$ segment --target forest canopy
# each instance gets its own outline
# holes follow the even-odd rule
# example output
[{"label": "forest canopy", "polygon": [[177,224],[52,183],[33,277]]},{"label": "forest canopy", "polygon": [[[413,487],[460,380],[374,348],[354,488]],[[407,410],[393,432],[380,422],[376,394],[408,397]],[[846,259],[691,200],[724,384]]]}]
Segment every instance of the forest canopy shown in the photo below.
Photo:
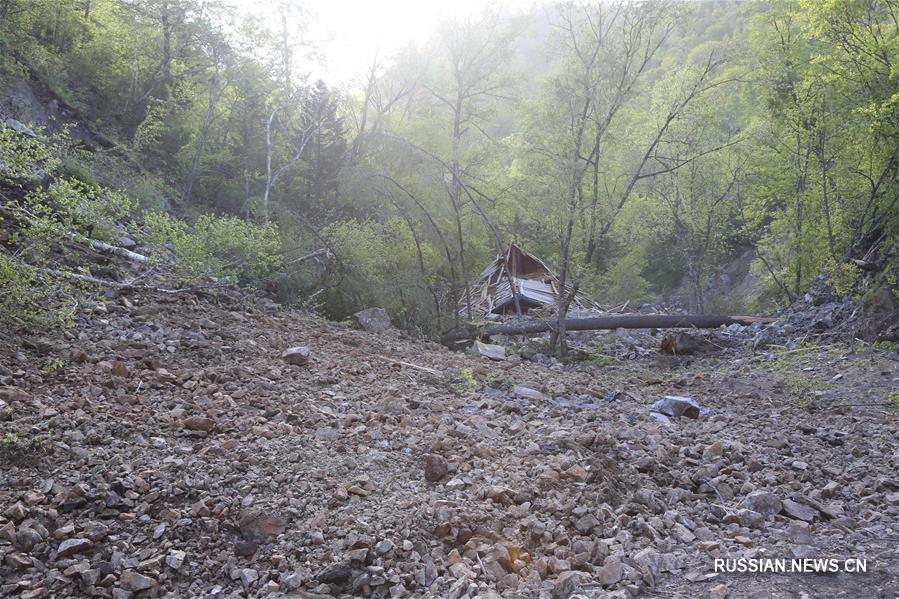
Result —
[{"label": "forest canopy", "polygon": [[[85,217],[79,206],[96,206],[97,223],[77,223],[82,236],[124,224],[142,243],[179,254],[182,276],[232,276],[339,318],[367,306],[383,306],[405,327],[433,334],[454,325],[457,304],[473,277],[513,240],[548,262],[569,289],[558,308],[564,313],[575,292],[584,290],[601,303],[668,299],[696,312],[769,309],[799,299],[823,272],[843,291],[850,289],[873,252],[895,252],[899,220],[899,1],[812,0],[725,2],[544,2],[526,10],[487,3],[473,13],[440,23],[427,40],[384,55],[358,56],[368,75],[352,83],[317,76],[314,5],[287,1],[260,2],[251,13],[242,2],[191,0],[0,0],[0,96],[18,97],[24,80],[43,102],[31,126],[40,140],[26,143],[7,128],[1,137],[3,204],[21,211],[68,202],[72,220]],[[24,151],[52,154],[52,184],[31,192],[9,157]],[[40,266],[27,252],[4,251],[0,256],[0,276],[26,296]],[[719,291],[740,269],[751,285]]]}]

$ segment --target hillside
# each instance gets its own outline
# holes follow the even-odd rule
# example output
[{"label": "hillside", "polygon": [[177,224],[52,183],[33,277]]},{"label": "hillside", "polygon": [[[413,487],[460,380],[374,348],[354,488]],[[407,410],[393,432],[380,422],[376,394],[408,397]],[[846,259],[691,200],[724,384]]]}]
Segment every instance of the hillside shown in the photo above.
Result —
[{"label": "hillside", "polygon": [[[797,592],[838,597],[892,597],[896,589],[899,441],[895,411],[884,400],[899,383],[897,354],[868,346],[816,345],[756,352],[737,346],[697,359],[664,357],[647,347],[643,357],[599,367],[549,367],[515,356],[501,363],[411,341],[403,333],[369,334],[277,306],[262,297],[226,290],[173,296],[133,293],[95,300],[72,331],[60,337],[23,330],[0,341],[0,398],[3,402],[0,499],[0,594],[7,596],[242,596],[507,597],[630,596],[793,597]],[[868,574],[712,575],[713,557],[866,557]],[[699,418],[658,418],[648,407],[665,395],[690,396],[702,408]],[[308,365],[290,365],[281,359],[282,350],[299,344],[310,348]]]}]

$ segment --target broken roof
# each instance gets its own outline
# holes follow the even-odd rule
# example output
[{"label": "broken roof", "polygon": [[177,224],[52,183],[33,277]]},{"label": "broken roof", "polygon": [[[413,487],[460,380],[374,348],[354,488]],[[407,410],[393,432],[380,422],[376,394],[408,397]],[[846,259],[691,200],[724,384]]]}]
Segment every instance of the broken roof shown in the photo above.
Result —
[{"label": "broken roof", "polygon": [[[529,309],[555,305],[561,286],[559,279],[543,261],[512,243],[504,253],[497,255],[496,259],[487,267],[471,285],[471,316],[484,317],[489,314],[513,314],[517,312],[516,301],[522,312],[526,313]],[[583,292],[578,291],[571,305],[584,309],[599,309],[598,305]],[[468,306],[464,295],[459,302],[459,315],[468,315]],[[565,285],[566,291],[571,291],[570,285]]]}]

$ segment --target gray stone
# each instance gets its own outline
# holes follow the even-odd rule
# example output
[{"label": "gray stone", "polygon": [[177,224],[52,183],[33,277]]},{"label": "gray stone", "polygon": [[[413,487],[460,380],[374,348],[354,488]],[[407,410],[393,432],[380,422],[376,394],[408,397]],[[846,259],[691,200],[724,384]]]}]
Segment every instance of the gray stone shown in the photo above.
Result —
[{"label": "gray stone", "polygon": [[555,582],[552,593],[554,599],[567,599],[579,591],[583,582],[588,576],[585,572],[570,570],[560,574]]},{"label": "gray stone", "polygon": [[674,424],[669,417],[663,414],[656,412],[650,412],[649,416],[656,421],[662,425],[668,427],[674,426]]},{"label": "gray stone", "polygon": [[286,530],[287,524],[287,519],[279,514],[275,513],[258,510],[252,510],[243,513],[239,523],[240,530],[244,539],[249,540],[266,540],[277,536],[281,534]]},{"label": "gray stone", "polygon": [[798,503],[790,499],[786,499],[782,503],[783,512],[789,517],[807,522],[813,522],[818,513],[814,508]]},{"label": "gray stone", "polygon": [[309,363],[311,352],[309,348],[305,346],[297,346],[288,349],[283,352],[281,358],[287,363],[293,365],[301,366]]},{"label": "gray stone", "polygon": [[582,534],[587,535],[594,527],[598,525],[597,519],[591,514],[588,514],[578,519],[575,523],[575,528]]},{"label": "gray stone", "polygon": [[382,308],[375,307],[360,311],[353,315],[354,321],[360,329],[370,332],[383,332],[392,329],[393,325],[387,312]]},{"label": "gray stone", "polygon": [[506,352],[504,347],[499,345],[483,343],[476,340],[474,346],[477,353],[492,360],[498,361],[502,361],[506,359]]},{"label": "gray stone", "polygon": [[623,563],[615,561],[605,565],[596,572],[596,580],[605,587],[611,586],[618,582],[623,578],[624,574]]},{"label": "gray stone", "polygon": [[374,548],[376,552],[380,555],[385,555],[393,550],[394,546],[393,542],[388,539],[384,539],[377,543]]},{"label": "gray stone", "polygon": [[284,587],[289,591],[293,591],[301,588],[304,582],[304,577],[295,572],[294,573],[288,574],[281,577],[281,582]]},{"label": "gray stone", "polygon": [[171,550],[166,558],[166,564],[170,567],[175,570],[179,570],[182,566],[184,562],[186,555],[184,551],[178,550]]},{"label": "gray stone", "polygon": [[149,577],[132,570],[128,570],[123,573],[120,578],[120,582],[123,588],[127,590],[136,592],[151,589],[157,586],[157,582],[153,579]]},{"label": "gray stone", "polygon": [[30,552],[34,547],[34,546],[42,542],[41,535],[33,529],[21,526],[16,534],[16,544],[21,551]]},{"label": "gray stone", "polygon": [[521,385],[514,385],[512,389],[512,395],[516,397],[528,399],[536,401],[549,401],[551,398],[537,390]]},{"label": "gray stone", "polygon": [[651,411],[660,413],[670,417],[676,417],[685,416],[692,419],[698,419],[700,415],[700,411],[699,404],[694,400],[690,398],[677,396],[665,396],[650,407]]},{"label": "gray stone", "polygon": [[6,555],[4,560],[6,564],[12,568],[21,570],[31,568],[34,564],[33,559],[23,554],[15,553],[10,553]]},{"label": "gray stone", "polygon": [[341,584],[349,580],[352,575],[352,569],[349,565],[338,563],[327,567],[318,574],[316,578],[319,582],[327,584]]},{"label": "gray stone", "polygon": [[740,524],[748,528],[760,528],[764,524],[765,518],[762,514],[753,510],[743,508],[736,513]]},{"label": "gray stone", "polygon": [[781,512],[783,505],[780,499],[772,493],[765,491],[756,491],[746,496],[741,505],[745,508],[757,512],[766,517],[773,516]]},{"label": "gray stone", "polygon": [[210,432],[214,429],[216,424],[214,420],[200,416],[194,415],[186,418],[181,422],[184,428],[191,431]]},{"label": "gray stone", "polygon": [[658,576],[661,568],[661,557],[658,551],[651,547],[647,547],[636,554],[633,557],[634,562],[654,579]]},{"label": "gray stone", "polygon": [[240,569],[239,577],[241,582],[245,589],[247,589],[250,587],[259,579],[259,575],[257,570],[250,568]]},{"label": "gray stone", "polygon": [[6,127],[13,129],[17,133],[33,138],[35,138],[36,134],[33,130],[29,128],[19,121],[15,119],[11,118],[6,118]]},{"label": "gray stone", "polygon": [[57,552],[57,558],[63,558],[89,551],[92,547],[91,540],[77,538],[63,541],[59,546]]},{"label": "gray stone", "polygon": [[435,454],[425,454],[425,460],[424,471],[425,479],[430,482],[435,482],[440,480],[448,474],[448,463],[446,459],[439,455]]},{"label": "gray stone", "polygon": [[25,506],[20,502],[16,502],[16,503],[7,508],[3,513],[4,516],[14,521],[14,522],[18,522],[22,520],[26,517],[27,513]]}]

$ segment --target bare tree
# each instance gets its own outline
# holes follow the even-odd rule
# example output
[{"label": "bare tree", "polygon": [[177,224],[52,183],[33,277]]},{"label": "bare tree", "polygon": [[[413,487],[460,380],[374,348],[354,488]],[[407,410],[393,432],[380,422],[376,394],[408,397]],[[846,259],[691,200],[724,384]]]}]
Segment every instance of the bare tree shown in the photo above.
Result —
[{"label": "bare tree", "polygon": [[183,198],[185,203],[190,203],[202,152],[205,145],[218,102],[222,94],[231,83],[227,78],[227,69],[230,56],[230,49],[221,37],[210,41],[209,46],[210,60],[213,71],[210,78],[209,87],[209,94],[207,108],[191,162],[186,187]]},{"label": "bare tree", "polygon": [[[558,300],[556,325],[551,338],[551,346],[566,354],[565,324],[569,306],[580,289],[583,271],[590,263],[600,241],[608,234],[640,180],[676,170],[690,159],[667,165],[657,160],[657,149],[674,122],[692,101],[719,83],[712,79],[721,61],[711,55],[682,86],[628,171],[611,173],[604,150],[611,128],[622,109],[636,97],[636,87],[675,26],[677,5],[664,2],[604,2],[561,5],[557,22],[566,68],[564,73],[553,81],[554,97],[559,100],[564,130],[558,147],[541,146],[536,149],[556,164],[559,179],[565,190],[565,219],[560,238],[560,292]],[[584,216],[584,247],[577,260],[573,246],[577,221]]]},{"label": "bare tree", "polygon": [[[440,161],[448,170],[447,192],[455,221],[460,270],[464,280],[468,318],[471,319],[471,300],[465,253],[465,239],[463,223],[463,209],[466,197],[477,203],[464,182],[468,175],[463,164],[463,137],[477,135],[490,139],[483,122],[484,114],[495,101],[507,98],[513,82],[504,71],[511,43],[518,34],[516,28],[502,22],[502,13],[494,10],[486,10],[478,16],[466,22],[454,21],[444,23],[438,33],[438,39],[441,46],[437,61],[440,68],[435,76],[424,82],[424,88],[450,116],[450,156]],[[499,247],[503,244],[495,228],[490,225]],[[477,211],[485,218],[484,212],[478,204]]]},{"label": "bare tree", "polygon": [[[281,176],[300,161],[307,146],[319,124],[312,122],[292,135],[279,121],[279,115],[292,106],[298,101],[300,94],[296,93],[288,101],[278,106],[271,111],[266,122],[265,136],[266,150],[266,178],[263,196],[263,220],[268,223],[270,216],[270,199],[272,190]],[[276,127],[286,132],[290,147],[289,157],[280,166],[274,167],[274,135]]]}]

